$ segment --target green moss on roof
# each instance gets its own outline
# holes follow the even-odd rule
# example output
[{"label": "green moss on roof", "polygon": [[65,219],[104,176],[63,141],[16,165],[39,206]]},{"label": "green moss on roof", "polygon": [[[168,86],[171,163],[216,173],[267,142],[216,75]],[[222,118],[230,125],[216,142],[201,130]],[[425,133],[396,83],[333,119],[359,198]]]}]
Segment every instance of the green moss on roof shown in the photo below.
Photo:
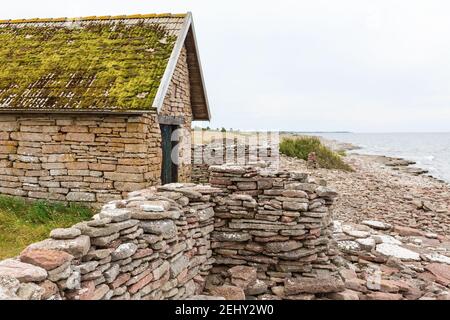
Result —
[{"label": "green moss on roof", "polygon": [[162,25],[140,22],[129,24],[119,21],[62,24],[26,24],[18,26],[10,24],[0,26],[0,109],[74,109],[119,110],[145,110],[151,107],[175,43],[176,37],[168,33]]}]

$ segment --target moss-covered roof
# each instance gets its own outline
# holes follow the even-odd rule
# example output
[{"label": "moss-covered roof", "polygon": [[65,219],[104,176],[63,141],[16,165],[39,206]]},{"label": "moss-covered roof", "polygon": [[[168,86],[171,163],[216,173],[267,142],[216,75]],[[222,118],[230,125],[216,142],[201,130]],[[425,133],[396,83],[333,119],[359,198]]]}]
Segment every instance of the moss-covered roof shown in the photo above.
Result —
[{"label": "moss-covered roof", "polygon": [[151,107],[184,20],[184,15],[159,15],[104,17],[91,17],[72,19],[0,20],[0,109],[45,110],[65,109],[127,111],[132,110],[147,110]]}]

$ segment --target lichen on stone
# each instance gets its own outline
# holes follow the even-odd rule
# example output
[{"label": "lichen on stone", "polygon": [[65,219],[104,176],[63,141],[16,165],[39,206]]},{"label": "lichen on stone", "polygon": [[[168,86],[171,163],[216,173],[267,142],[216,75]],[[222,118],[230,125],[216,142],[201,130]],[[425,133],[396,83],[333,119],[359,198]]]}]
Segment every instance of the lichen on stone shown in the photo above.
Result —
[{"label": "lichen on stone", "polygon": [[176,37],[169,34],[162,25],[140,22],[129,24],[119,21],[54,23],[34,24],[0,24],[0,107],[4,109],[72,109],[119,110],[147,110],[151,107],[175,43]]}]

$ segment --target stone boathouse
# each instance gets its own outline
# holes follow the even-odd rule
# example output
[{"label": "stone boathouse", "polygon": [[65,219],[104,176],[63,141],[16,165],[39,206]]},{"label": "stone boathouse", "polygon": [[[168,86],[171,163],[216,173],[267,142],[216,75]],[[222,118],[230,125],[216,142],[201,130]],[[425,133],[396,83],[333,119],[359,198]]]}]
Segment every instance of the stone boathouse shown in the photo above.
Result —
[{"label": "stone boathouse", "polygon": [[7,20],[0,21],[0,187],[1,194],[62,201],[105,202],[122,198],[129,192],[164,183],[190,181],[191,167],[189,160],[179,163],[171,161],[171,154],[177,143],[170,139],[174,130],[181,128],[176,155],[181,159],[190,156],[190,146],[179,148],[183,141],[188,144],[192,120],[210,120],[210,115],[197,48],[192,16],[188,14],[176,14],[91,17],[72,19],[57,19]]}]

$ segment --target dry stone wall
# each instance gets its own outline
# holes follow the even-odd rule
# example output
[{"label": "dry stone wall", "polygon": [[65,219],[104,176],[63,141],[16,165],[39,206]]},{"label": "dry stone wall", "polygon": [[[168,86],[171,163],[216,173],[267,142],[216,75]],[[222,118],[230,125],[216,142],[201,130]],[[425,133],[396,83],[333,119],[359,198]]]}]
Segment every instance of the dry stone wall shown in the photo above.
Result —
[{"label": "dry stone wall", "polygon": [[117,200],[104,205],[99,214],[91,221],[79,223],[68,229],[57,229],[52,231],[49,239],[30,245],[15,259],[0,261],[0,298],[42,299],[111,300],[136,299],[183,299],[202,292],[206,276],[213,263],[212,252],[210,248],[210,234],[213,229],[214,211],[210,196],[219,190],[210,187],[175,184],[131,193],[126,200]]},{"label": "dry stone wall", "polygon": [[256,167],[223,165],[210,167],[210,186],[190,183],[177,183],[131,192],[127,199],[110,201],[91,221],[79,223],[70,228],[53,230],[49,239],[28,246],[17,258],[0,261],[0,297],[30,299],[188,299],[211,298],[242,299],[246,298],[269,299],[312,299],[322,294],[343,291],[342,283],[335,276],[336,271],[332,261],[336,253],[331,246],[331,205],[337,194],[325,186],[323,181],[315,181],[303,173],[289,172],[275,172]]},{"label": "dry stone wall", "polygon": [[278,168],[278,163],[279,149],[278,145],[251,145],[247,143],[240,144],[235,141],[231,141],[224,139],[220,142],[212,142],[208,144],[192,144],[191,148],[192,160],[191,159],[192,167],[191,182],[198,183],[208,183],[210,178],[209,166],[220,165],[249,165],[262,164],[275,172]]},{"label": "dry stone wall", "polygon": [[160,147],[161,136],[155,113],[139,116],[105,115],[23,114],[0,115],[0,193],[9,195],[63,201],[97,202],[102,203],[116,199],[121,199],[127,192],[141,189],[160,183],[161,152]]},{"label": "dry stone wall", "polygon": [[[224,193],[216,198],[215,217],[215,227],[212,245],[216,261],[212,273],[217,275],[211,278],[209,286],[217,293],[214,287],[225,282],[240,286],[249,295],[267,295],[272,298],[304,298],[305,291],[312,298],[315,291],[301,289],[305,282],[330,281],[334,284],[335,267],[331,262],[336,252],[329,246],[332,242],[332,214],[330,206],[337,194],[325,186],[321,185],[303,173],[261,171],[252,167],[210,166],[210,181],[213,187],[222,187]],[[334,289],[341,290],[340,284]],[[238,270],[231,268],[239,265]]]}]

